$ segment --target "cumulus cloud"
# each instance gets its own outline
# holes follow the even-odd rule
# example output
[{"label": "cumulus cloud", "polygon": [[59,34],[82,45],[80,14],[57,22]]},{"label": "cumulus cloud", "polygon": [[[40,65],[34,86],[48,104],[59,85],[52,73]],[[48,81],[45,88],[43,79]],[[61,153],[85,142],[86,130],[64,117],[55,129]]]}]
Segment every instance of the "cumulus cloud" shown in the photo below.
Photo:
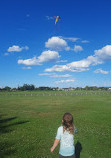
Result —
[{"label": "cumulus cloud", "polygon": [[68,50],[66,51],[70,50],[70,47],[68,46],[66,41],[59,37],[51,37],[51,39],[50,37],[46,43],[45,41],[45,47],[50,49],[53,50],[59,50],[57,51]]},{"label": "cumulus cloud", "polygon": [[93,72],[95,73],[108,74],[110,72],[106,71],[105,71],[101,69],[97,69]]},{"label": "cumulus cloud", "polygon": [[9,47],[7,51],[10,52],[21,52],[23,50],[28,50],[30,48],[28,46],[22,47],[16,46],[18,45],[14,45],[11,47]]},{"label": "cumulus cloud", "polygon": [[74,48],[74,52],[78,52],[83,51],[83,50],[82,46],[78,45],[75,45]]},{"label": "cumulus cloud", "polygon": [[48,68],[44,70],[47,72],[54,72],[52,71],[57,72],[66,72],[64,71],[69,72],[77,72],[88,71],[90,66],[91,65],[95,65],[103,63],[102,61],[99,61],[99,59],[95,57],[91,56],[90,56],[85,59],[79,61],[75,61],[67,64],[65,65],[55,65],[51,68]]},{"label": "cumulus cloud", "polygon": [[86,59],[85,59],[78,61],[72,62],[68,64],[64,65],[55,65],[51,68],[48,68],[44,70],[47,72],[54,72],[52,71],[57,72],[66,72],[64,71],[69,72],[77,72],[88,71],[89,69],[89,67],[93,61],[92,61],[90,57],[90,59],[88,58]]},{"label": "cumulus cloud", "polygon": [[18,64],[31,65],[40,65],[45,62],[51,62],[59,60],[60,57],[58,53],[59,52],[53,51],[48,50],[48,51],[41,52],[43,53],[38,57],[34,57],[30,59],[23,60],[23,59],[18,60]]},{"label": "cumulus cloud", "polygon": [[103,61],[99,58],[97,57],[99,56],[91,55],[93,56],[88,56],[85,60],[89,62],[89,66],[92,65],[96,65],[104,63],[104,61]]},{"label": "cumulus cloud", "polygon": [[42,53],[38,58],[38,59],[40,63],[44,62],[48,62],[55,61],[59,60],[60,57],[58,53],[59,52],[53,51],[47,50],[49,51],[46,51],[42,52]]},{"label": "cumulus cloud", "polygon": [[88,56],[88,57],[84,59],[79,61],[75,61],[67,64],[65,65],[54,65],[53,67],[45,69],[46,72],[66,72],[64,71],[69,72],[77,72],[88,71],[90,66],[99,65],[97,64],[102,64],[107,60],[111,60],[111,45],[108,45],[98,50],[96,50],[94,51],[94,55],[90,56]]},{"label": "cumulus cloud", "polygon": [[100,59],[104,61],[107,60],[111,60],[111,45],[106,45],[106,46],[98,50],[93,51],[95,52],[95,56],[96,56]]},{"label": "cumulus cloud", "polygon": [[76,81],[74,79],[70,79],[68,80],[62,80],[56,81],[57,84],[62,83],[68,83]]},{"label": "cumulus cloud", "polygon": [[23,64],[28,66],[29,65],[40,65],[40,63],[39,63],[37,58],[36,57],[32,57],[34,58],[23,60],[24,59],[19,59],[18,62],[18,64]]}]

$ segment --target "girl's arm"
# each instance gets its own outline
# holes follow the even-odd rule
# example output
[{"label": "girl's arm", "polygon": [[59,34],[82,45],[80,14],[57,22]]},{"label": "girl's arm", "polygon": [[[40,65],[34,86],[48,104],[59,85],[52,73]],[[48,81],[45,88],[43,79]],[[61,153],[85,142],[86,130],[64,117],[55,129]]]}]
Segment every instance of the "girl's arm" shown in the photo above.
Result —
[{"label": "girl's arm", "polygon": [[60,141],[59,139],[55,139],[54,143],[50,150],[52,152],[53,152],[55,148],[56,148]]}]

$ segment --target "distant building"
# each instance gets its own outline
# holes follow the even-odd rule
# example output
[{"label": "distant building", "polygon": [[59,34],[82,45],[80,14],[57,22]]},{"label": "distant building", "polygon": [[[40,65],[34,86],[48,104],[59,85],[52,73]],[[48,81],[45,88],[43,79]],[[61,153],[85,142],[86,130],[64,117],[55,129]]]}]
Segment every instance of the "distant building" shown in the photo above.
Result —
[{"label": "distant building", "polygon": [[56,90],[61,91],[68,91],[75,90],[75,88],[59,88]]}]

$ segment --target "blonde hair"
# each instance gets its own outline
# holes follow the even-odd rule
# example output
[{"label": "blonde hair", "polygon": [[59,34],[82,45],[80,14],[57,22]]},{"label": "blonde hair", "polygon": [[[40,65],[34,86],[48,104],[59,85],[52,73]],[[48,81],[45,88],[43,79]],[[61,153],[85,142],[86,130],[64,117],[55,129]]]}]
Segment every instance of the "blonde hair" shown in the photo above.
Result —
[{"label": "blonde hair", "polygon": [[67,114],[66,112],[63,116],[62,126],[63,124],[63,132],[65,132],[65,130],[69,132],[71,134],[75,133],[74,132],[74,127],[73,118],[72,114],[71,114],[67,112]]}]

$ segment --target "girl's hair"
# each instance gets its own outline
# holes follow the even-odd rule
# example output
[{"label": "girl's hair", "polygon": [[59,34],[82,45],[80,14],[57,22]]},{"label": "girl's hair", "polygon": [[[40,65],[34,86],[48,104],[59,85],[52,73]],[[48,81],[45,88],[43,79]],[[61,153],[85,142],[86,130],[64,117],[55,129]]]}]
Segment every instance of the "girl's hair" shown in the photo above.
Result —
[{"label": "girl's hair", "polygon": [[74,133],[74,129],[73,116],[69,113],[68,112],[64,114],[62,123],[63,127],[63,131],[64,133],[66,129],[67,132],[68,130],[70,134],[73,134]]}]

